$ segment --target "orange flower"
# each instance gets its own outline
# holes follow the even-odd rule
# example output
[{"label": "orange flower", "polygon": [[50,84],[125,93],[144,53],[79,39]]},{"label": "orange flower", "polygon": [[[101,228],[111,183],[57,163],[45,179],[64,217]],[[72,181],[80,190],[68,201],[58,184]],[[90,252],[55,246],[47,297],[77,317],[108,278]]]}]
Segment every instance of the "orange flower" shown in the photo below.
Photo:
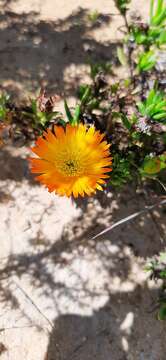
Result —
[{"label": "orange flower", "polygon": [[85,194],[90,195],[96,191],[96,189],[103,190],[101,185],[105,184],[105,179],[109,177],[108,173],[113,169],[111,169],[112,159],[109,150],[110,144],[103,140],[105,134],[102,134],[93,127],[87,128],[85,125],[81,124],[74,126],[67,124],[66,129],[61,126],[54,126],[54,134],[49,128],[42,136],[37,139],[36,144],[32,149],[33,152],[39,156],[39,158],[30,158],[31,168],[31,172],[41,174],[35,178],[46,186],[50,192],[54,191],[58,194],[64,196],[64,195],[69,196],[73,195],[75,198],[79,195],[84,196]]}]

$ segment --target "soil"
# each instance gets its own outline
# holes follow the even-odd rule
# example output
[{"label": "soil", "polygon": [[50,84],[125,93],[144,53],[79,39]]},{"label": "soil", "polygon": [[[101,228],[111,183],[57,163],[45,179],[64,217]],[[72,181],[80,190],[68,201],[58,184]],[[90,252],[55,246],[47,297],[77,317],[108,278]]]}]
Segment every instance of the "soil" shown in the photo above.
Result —
[{"label": "soil", "polygon": [[[163,249],[165,232],[164,211],[162,207],[156,207],[153,212],[148,212],[132,221],[124,223],[110,232],[93,240],[93,236],[111,224],[143,208],[148,204],[156,203],[158,199],[154,192],[148,188],[136,190],[134,186],[129,186],[120,191],[110,189],[109,193],[98,193],[96,197],[77,201],[56,196],[52,194],[35,182],[28,169],[27,158],[30,150],[26,147],[16,147],[11,144],[0,149],[0,216],[1,222],[0,241],[1,245],[0,278],[0,359],[5,360],[157,360],[166,360],[166,324],[156,319],[155,303],[158,293],[158,285],[148,277],[144,269],[147,259]],[[73,103],[78,84],[89,80],[89,72],[88,59],[110,61],[118,68],[115,57],[117,44],[121,41],[124,23],[111,0],[72,0],[68,1],[38,0],[1,0],[0,47],[0,87],[9,91],[14,99],[21,101],[38,93],[41,84],[45,84],[50,92],[65,96]],[[142,1],[132,1],[131,12],[140,12],[146,19],[149,3]],[[89,22],[88,14],[97,9],[102,15],[96,23]],[[119,67],[119,74],[124,76]]]}]

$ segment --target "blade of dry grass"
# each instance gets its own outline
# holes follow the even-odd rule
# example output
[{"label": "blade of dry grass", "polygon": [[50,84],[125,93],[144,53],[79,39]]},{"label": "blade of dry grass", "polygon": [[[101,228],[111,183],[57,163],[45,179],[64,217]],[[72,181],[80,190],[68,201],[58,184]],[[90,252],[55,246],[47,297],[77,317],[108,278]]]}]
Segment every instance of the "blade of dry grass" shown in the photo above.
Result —
[{"label": "blade of dry grass", "polygon": [[139,216],[145,213],[150,211],[156,207],[159,206],[166,204],[166,199],[163,199],[163,200],[155,204],[148,206],[147,206],[143,209],[128,216],[118,221],[105,229],[99,233],[92,237],[92,241],[93,240],[97,238],[102,235],[103,235],[126,222],[130,221]]}]

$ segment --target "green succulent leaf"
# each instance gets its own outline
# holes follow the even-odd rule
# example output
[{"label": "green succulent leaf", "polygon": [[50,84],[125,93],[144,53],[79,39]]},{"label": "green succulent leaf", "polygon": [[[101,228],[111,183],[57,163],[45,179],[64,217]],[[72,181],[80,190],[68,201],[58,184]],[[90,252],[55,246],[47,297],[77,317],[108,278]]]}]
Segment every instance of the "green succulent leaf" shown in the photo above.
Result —
[{"label": "green succulent leaf", "polygon": [[37,101],[35,99],[31,99],[31,108],[33,113],[36,114],[37,112]]},{"label": "green succulent leaf", "polygon": [[151,51],[145,52],[140,54],[138,61],[138,63],[137,67],[139,72],[146,71],[148,71],[152,69],[155,65],[157,60],[155,52],[153,50],[149,50]]},{"label": "green succulent leaf", "polygon": [[155,175],[159,173],[162,170],[166,168],[166,156],[164,155],[156,157],[154,157],[146,156],[140,169],[140,171],[143,176],[150,175]]},{"label": "green succulent leaf", "polygon": [[129,130],[131,130],[132,125],[129,120],[127,116],[126,115],[121,113],[120,116],[125,127]]},{"label": "green succulent leaf", "polygon": [[143,164],[143,169],[144,173],[151,175],[152,173],[152,175],[157,173],[160,172],[161,168],[160,164],[160,160],[155,158],[146,159]]},{"label": "green succulent leaf", "polygon": [[82,90],[82,95],[80,101],[81,99],[81,105],[84,105],[90,100],[91,96],[91,87],[88,85],[87,84],[84,88],[84,91],[82,88],[83,92]]},{"label": "green succulent leaf", "polygon": [[135,41],[138,45],[145,44],[145,45],[149,43],[148,33],[147,35],[145,32],[145,31],[137,26],[134,26],[134,24],[131,28],[131,35]]},{"label": "green succulent leaf", "polygon": [[[166,18],[166,10],[165,1],[163,0],[151,0],[150,9],[150,25],[155,26],[159,26],[163,24],[165,22]],[[156,4],[156,9],[155,7]]]},{"label": "green succulent leaf", "polygon": [[78,106],[77,104],[74,112],[74,114],[71,124],[73,125],[77,125],[79,122],[81,111],[81,106],[79,103]]},{"label": "green succulent leaf", "polygon": [[72,124],[73,118],[73,117],[69,108],[66,100],[64,100],[64,105],[67,118],[70,124],[71,122]]},{"label": "green succulent leaf", "polygon": [[125,55],[124,50],[122,47],[118,47],[117,49],[117,53],[118,59],[121,65],[126,66],[127,66],[128,62],[127,56]]},{"label": "green succulent leaf", "polygon": [[138,102],[137,105],[139,111],[142,115],[157,121],[165,122],[166,120],[166,98],[164,93],[153,88],[149,93],[145,101],[143,102]]}]

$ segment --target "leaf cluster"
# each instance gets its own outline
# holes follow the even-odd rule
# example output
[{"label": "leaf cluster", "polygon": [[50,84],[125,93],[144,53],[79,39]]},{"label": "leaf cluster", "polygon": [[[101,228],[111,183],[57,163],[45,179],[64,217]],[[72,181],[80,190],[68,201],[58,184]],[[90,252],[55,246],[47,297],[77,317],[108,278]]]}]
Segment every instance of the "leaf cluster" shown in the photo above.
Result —
[{"label": "leaf cluster", "polygon": [[157,55],[158,51],[157,50],[162,48],[166,43],[166,6],[164,0],[150,0],[150,12],[149,23],[145,24],[141,23],[131,24],[130,29],[130,34],[129,39],[134,41],[137,45],[143,47],[143,51],[139,51],[138,60],[138,65],[137,67],[139,72],[148,71],[155,67],[157,60]]},{"label": "leaf cluster", "polygon": [[129,4],[130,4],[131,0],[115,0],[115,4],[122,15],[123,15],[127,12]]},{"label": "leaf cluster", "polygon": [[166,97],[164,93],[153,88],[149,93],[145,101],[140,102],[137,104],[139,112],[144,116],[152,120],[162,122],[166,124]]},{"label": "leaf cluster", "polygon": [[161,281],[162,279],[162,287],[160,293],[156,302],[157,304],[157,316],[159,320],[166,320],[166,252],[164,252],[166,251],[162,252],[158,255],[154,256],[153,259],[150,260],[145,268],[145,272],[146,271],[151,275],[149,275],[151,279],[155,279],[156,281],[160,280]]}]

